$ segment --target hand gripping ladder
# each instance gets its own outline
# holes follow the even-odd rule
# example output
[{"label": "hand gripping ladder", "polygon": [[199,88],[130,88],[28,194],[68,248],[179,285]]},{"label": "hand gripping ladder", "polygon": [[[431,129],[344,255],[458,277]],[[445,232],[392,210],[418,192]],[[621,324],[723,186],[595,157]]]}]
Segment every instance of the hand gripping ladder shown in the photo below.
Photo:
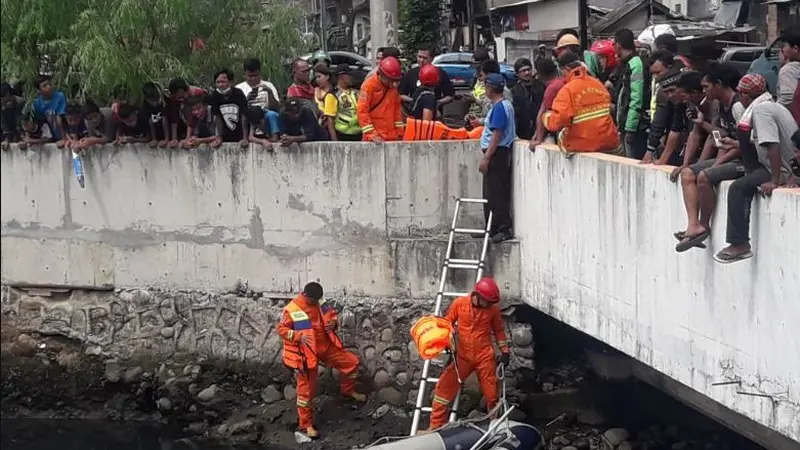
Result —
[{"label": "hand gripping ladder", "polygon": [[[434,308],[434,315],[442,316],[442,301],[444,297],[455,298],[468,295],[468,292],[448,292],[444,291],[450,269],[477,270],[476,282],[482,277],[489,240],[489,233],[492,221],[492,213],[490,212],[484,229],[457,228],[457,223],[460,209],[462,204],[485,204],[488,200],[480,199],[459,198],[456,202],[453,218],[450,230],[446,253],[442,268],[440,281]],[[432,407],[422,405],[429,396],[427,389],[429,384],[435,385],[438,381],[438,377],[431,377],[431,360],[425,360],[419,385],[418,393],[414,411],[410,435],[414,436],[418,430],[422,413],[428,413],[432,412]],[[451,258],[456,234],[483,234],[480,257],[476,260]],[[453,422],[456,418],[461,390],[460,388],[452,404],[448,422]]]}]

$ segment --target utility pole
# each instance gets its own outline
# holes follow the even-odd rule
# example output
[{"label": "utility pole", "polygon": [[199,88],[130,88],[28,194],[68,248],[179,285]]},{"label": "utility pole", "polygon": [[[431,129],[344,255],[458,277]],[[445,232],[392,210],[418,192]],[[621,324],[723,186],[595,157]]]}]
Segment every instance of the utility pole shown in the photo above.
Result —
[{"label": "utility pole", "polygon": [[578,0],[579,28],[580,42],[583,51],[589,48],[588,41],[588,26],[587,21],[589,13],[588,4],[588,0]]},{"label": "utility pole", "polygon": [[[321,46],[321,50],[327,52],[327,43],[325,19],[326,9],[326,0],[318,0],[320,4],[320,30]],[[316,0],[312,0],[313,1],[318,1]]]},{"label": "utility pole", "polygon": [[397,0],[369,0],[370,4],[370,21],[371,45],[373,57],[378,47],[394,46],[398,46],[397,25],[398,21],[397,4]]}]

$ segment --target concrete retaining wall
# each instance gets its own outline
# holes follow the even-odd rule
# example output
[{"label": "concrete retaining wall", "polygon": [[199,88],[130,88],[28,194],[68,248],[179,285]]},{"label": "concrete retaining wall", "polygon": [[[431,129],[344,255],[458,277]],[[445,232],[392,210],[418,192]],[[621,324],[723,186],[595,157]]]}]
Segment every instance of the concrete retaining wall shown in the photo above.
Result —
[{"label": "concrete retaining wall", "polygon": [[[463,196],[480,197],[477,148],[474,142],[375,145],[364,143],[320,143],[269,152],[253,147],[245,152],[235,147],[186,151],[131,146],[95,148],[83,158],[87,188],[80,189],[73,174],[69,154],[52,146],[26,151],[14,149],[2,153],[2,283],[97,287],[152,287],[180,290],[228,290],[244,279],[253,290],[287,294],[296,293],[308,280],[319,279],[329,291],[349,295],[430,298],[437,290],[437,281],[456,197]],[[490,268],[504,284],[509,300],[518,298],[517,243],[507,243],[492,250]],[[464,226],[482,226],[482,211],[474,206],[465,213]],[[467,242],[457,249],[463,252],[478,247]]]},{"label": "concrete retaining wall", "polygon": [[[777,190],[771,199],[755,199],[752,210],[751,227],[755,258],[730,265],[715,263],[711,256],[724,246],[727,183],[722,186],[709,247],[677,254],[672,233],[686,226],[680,186],[668,180],[669,168],[646,167],[625,159],[602,155],[565,158],[555,151],[539,150],[535,154],[518,145],[516,156],[514,209],[521,248],[522,295],[526,303],[626,353],[706,397],[796,441],[800,440],[800,336],[796,324],[800,323],[800,256],[800,191]],[[742,380],[740,384],[714,385],[714,383]],[[736,429],[752,436],[748,429]]]}]

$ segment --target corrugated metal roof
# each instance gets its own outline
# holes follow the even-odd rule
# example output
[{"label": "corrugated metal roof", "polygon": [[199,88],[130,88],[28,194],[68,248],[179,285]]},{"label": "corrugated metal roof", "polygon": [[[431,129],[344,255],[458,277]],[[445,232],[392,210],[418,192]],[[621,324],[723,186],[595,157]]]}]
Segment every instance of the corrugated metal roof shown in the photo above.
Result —
[{"label": "corrugated metal roof", "polygon": [[[605,32],[615,24],[628,15],[641,8],[649,7],[650,0],[633,0],[626,3],[610,12],[592,26],[592,32],[595,34],[601,34]],[[652,0],[653,10],[661,14],[669,14],[670,10],[667,6],[656,0]]]}]

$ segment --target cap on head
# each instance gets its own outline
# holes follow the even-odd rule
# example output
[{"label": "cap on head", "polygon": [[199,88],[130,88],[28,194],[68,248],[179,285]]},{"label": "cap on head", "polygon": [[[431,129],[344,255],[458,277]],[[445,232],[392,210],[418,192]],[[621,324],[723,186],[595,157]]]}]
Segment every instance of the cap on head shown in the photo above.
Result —
[{"label": "cap on head", "polygon": [[323,288],[319,283],[315,282],[308,282],[303,289],[303,294],[307,297],[311,299],[318,300],[323,297]]},{"label": "cap on head", "polygon": [[486,76],[485,83],[488,86],[492,86],[500,88],[504,88],[506,84],[504,76],[498,73],[491,73]]},{"label": "cap on head", "polygon": [[562,48],[568,46],[580,46],[580,40],[572,34],[566,34],[557,41],[556,48]]},{"label": "cap on head", "polygon": [[473,292],[476,293],[485,300],[491,303],[496,303],[500,301],[500,289],[492,277],[484,277],[478,281],[475,285]]},{"label": "cap on head", "polygon": [[474,62],[479,63],[484,61],[490,59],[490,55],[488,49],[484,47],[481,47],[476,49],[473,53],[472,57]]},{"label": "cap on head", "polygon": [[755,73],[751,73],[743,76],[740,80],[737,87],[738,92],[755,97],[759,96],[767,91],[767,84],[766,80],[762,75]]}]

